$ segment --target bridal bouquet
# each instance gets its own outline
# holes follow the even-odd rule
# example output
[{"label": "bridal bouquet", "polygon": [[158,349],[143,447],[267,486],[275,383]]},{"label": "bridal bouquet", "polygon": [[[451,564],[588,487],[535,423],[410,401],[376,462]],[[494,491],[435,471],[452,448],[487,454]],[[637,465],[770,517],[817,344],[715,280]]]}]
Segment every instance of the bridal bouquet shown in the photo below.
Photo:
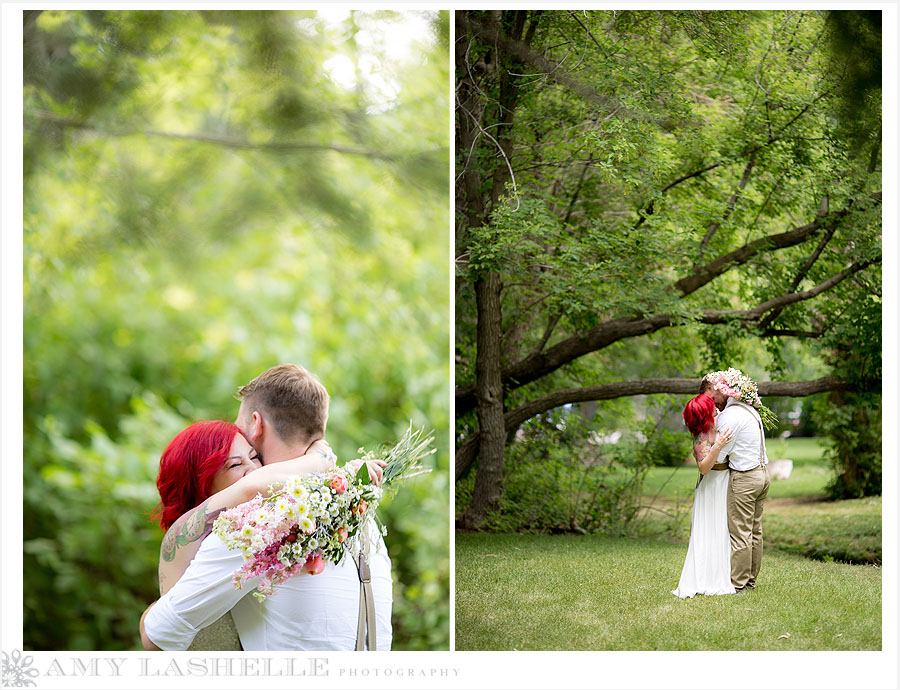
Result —
[{"label": "bridal bouquet", "polygon": [[770,429],[777,428],[778,418],[769,408],[763,405],[759,396],[757,383],[752,380],[737,369],[730,368],[724,371],[710,372],[705,378],[712,384],[714,389],[718,390],[728,397],[734,398],[755,408],[758,412],[765,428]]},{"label": "bridal bouquet", "polygon": [[[348,552],[345,546],[373,517],[384,490],[371,483],[366,465],[362,464],[358,471],[352,473],[346,466],[322,473],[292,477],[279,487],[270,489],[268,497],[259,494],[252,500],[220,513],[212,528],[230,549],[240,550],[244,558],[243,566],[234,574],[233,581],[237,589],[249,579],[260,577],[254,596],[261,600],[274,593],[273,586],[301,573],[319,574],[327,562],[339,564]],[[382,484],[385,489],[403,479],[429,472],[419,461],[436,450],[429,447],[434,438],[410,427],[399,442],[392,448],[366,452],[360,449],[360,460],[384,460],[387,464],[383,469]]]}]

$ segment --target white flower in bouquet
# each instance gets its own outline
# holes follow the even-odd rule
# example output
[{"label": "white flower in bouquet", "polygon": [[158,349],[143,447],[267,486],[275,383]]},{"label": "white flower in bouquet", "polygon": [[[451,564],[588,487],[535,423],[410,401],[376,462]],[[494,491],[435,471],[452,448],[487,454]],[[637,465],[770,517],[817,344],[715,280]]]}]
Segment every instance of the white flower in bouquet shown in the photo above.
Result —
[{"label": "white flower in bouquet", "polygon": [[769,408],[763,405],[759,396],[757,383],[737,369],[730,368],[724,371],[709,372],[703,379],[712,383],[713,389],[718,390],[726,396],[743,402],[756,408],[766,429],[778,428],[778,418]]},{"label": "white flower in bouquet", "polygon": [[[358,542],[354,538],[375,516],[375,512],[384,490],[371,483],[364,463],[355,474],[344,468],[302,477],[291,477],[278,489],[271,488],[267,498],[258,494],[253,500],[222,512],[215,520],[214,529],[228,547],[242,551],[244,563],[232,579],[237,588],[249,579],[260,577],[254,596],[261,599],[272,594],[274,585],[301,573],[316,574],[322,572],[326,562],[340,563],[349,549],[358,552]],[[431,471],[419,463],[421,459],[435,452],[431,446],[433,434],[426,435],[410,426],[398,444],[389,449],[362,453],[361,460],[383,460],[387,463],[382,474],[382,481],[386,488],[401,480]]]}]

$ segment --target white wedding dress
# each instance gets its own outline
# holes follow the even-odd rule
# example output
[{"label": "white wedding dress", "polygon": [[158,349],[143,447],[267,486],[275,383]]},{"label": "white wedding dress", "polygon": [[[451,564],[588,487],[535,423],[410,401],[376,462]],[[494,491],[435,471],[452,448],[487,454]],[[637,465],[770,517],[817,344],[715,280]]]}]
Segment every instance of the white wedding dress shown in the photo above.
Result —
[{"label": "white wedding dress", "polygon": [[719,471],[711,470],[704,477],[695,491],[690,539],[687,554],[678,587],[671,592],[681,598],[692,597],[697,594],[713,595],[732,594],[736,591],[731,583],[731,548],[727,517],[727,498],[730,470]]}]

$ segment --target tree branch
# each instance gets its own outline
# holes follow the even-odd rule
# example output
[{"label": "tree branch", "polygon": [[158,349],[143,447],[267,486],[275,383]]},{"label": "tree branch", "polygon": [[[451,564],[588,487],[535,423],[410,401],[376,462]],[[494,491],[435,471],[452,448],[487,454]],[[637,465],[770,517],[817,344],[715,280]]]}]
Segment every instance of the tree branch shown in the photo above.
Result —
[{"label": "tree branch", "polygon": [[28,110],[27,114],[56,125],[91,131],[110,136],[127,136],[140,135],[163,138],[194,141],[222,146],[229,148],[283,151],[331,151],[344,154],[386,160],[396,160],[411,155],[419,155],[432,152],[417,152],[413,154],[391,154],[375,151],[356,149],[339,145],[327,144],[278,141],[262,142],[252,142],[231,137],[200,133],[182,133],[168,132],[150,129],[142,130],[131,128],[104,129],[90,123],[60,116],[45,111]]},{"label": "tree branch", "polygon": [[[701,379],[659,378],[605,384],[597,386],[559,390],[529,402],[504,414],[504,422],[507,434],[529,419],[548,410],[572,403],[604,400],[637,395],[667,393],[673,394],[694,395],[698,392]],[[761,397],[803,397],[822,392],[839,390],[850,391],[857,390],[856,386],[836,377],[824,377],[816,380],[791,382],[773,381],[759,383],[759,393]],[[465,474],[477,455],[480,442],[480,432],[476,432],[459,445],[455,461],[455,474],[457,481]]]},{"label": "tree branch", "polygon": [[[761,144],[745,149],[736,156],[740,158],[753,155],[762,149],[781,139],[781,134],[791,126],[817,102],[830,93],[826,91],[818,96],[805,106],[773,135]],[[725,161],[719,161],[684,175],[662,188],[659,194],[664,194],[673,187],[687,180],[724,165]],[[632,231],[640,227],[649,215],[654,213],[654,204],[652,200],[644,209],[638,212],[639,218]]]},{"label": "tree branch", "polygon": [[561,312],[557,312],[550,318],[544,333],[539,343],[533,351],[538,352],[542,351],[552,334],[552,333],[560,319],[562,314]]},{"label": "tree branch", "polygon": [[783,306],[810,299],[832,288],[850,276],[876,263],[881,263],[881,256],[861,262],[855,262],[850,266],[809,290],[785,294],[779,297],[760,304],[750,312],[756,318],[774,308]]},{"label": "tree branch", "polygon": [[880,263],[881,257],[855,263],[809,290],[798,292],[786,293],[776,298],[771,299],[750,310],[704,311],[699,321],[708,324],[718,324],[725,323],[730,320],[738,320],[751,322],[759,320],[766,312],[777,308],[782,309],[788,305],[811,299],[835,286],[850,276],[862,270],[875,263]]},{"label": "tree branch", "polygon": [[[680,322],[670,314],[658,314],[649,317],[613,319],[560,342],[543,352],[533,353],[504,370],[502,376],[505,386],[510,389],[519,387],[548,374],[578,357],[604,348],[619,340],[648,334]],[[735,320],[751,323],[758,320],[769,310],[813,298],[837,285],[849,276],[854,274],[873,264],[882,261],[878,258],[856,263],[809,290],[797,293],[787,293],[762,303],[752,310],[703,311],[698,321],[709,325],[726,323]],[[458,388],[456,396],[457,415],[472,408],[473,385]]]},{"label": "tree branch", "polygon": [[458,13],[467,29],[515,58],[537,69],[559,84],[569,89],[590,103],[612,111],[617,110],[623,116],[642,121],[654,122],[664,128],[671,129],[674,124],[669,121],[660,121],[647,114],[626,107],[617,98],[600,93],[589,85],[561,72],[558,65],[520,41],[510,39],[502,35],[496,26],[465,13]]},{"label": "tree branch", "polygon": [[[834,223],[828,230],[816,248],[796,274],[789,290],[791,292],[795,291],[799,286],[819,257],[827,244],[833,236],[837,226]],[[763,319],[760,323],[760,329],[766,329],[779,316],[784,307],[779,307],[774,310]],[[827,196],[823,201],[823,212],[827,207]]]},{"label": "tree branch", "polygon": [[849,213],[852,206],[852,200],[846,207],[829,216],[818,216],[811,222],[780,234],[764,236],[737,249],[722,255],[699,269],[692,274],[678,280],[674,285],[685,297],[710,282],[718,276],[734,267],[745,263],[762,251],[782,249],[800,244],[826,226],[832,231],[843,217]]},{"label": "tree branch", "polygon": [[737,189],[733,192],[726,205],[726,208],[720,220],[710,223],[707,231],[700,245],[697,261],[695,264],[695,270],[699,269],[699,263],[704,253],[709,242],[722,223],[726,221],[732,212],[740,195],[745,188],[749,180],[751,172],[755,163],[755,154],[750,156],[743,172],[742,177]]},{"label": "tree branch", "polygon": [[[662,188],[659,195],[664,194],[672,188],[683,182],[703,174],[718,167],[720,167],[721,163],[715,163],[682,176]],[[654,203],[652,200],[643,210],[639,211],[639,219],[632,228],[632,231],[637,230],[649,216],[654,213]]]},{"label": "tree branch", "polygon": [[606,58],[606,54],[602,47],[596,38],[586,25],[582,22],[576,14],[571,11],[567,11],[567,14],[574,18],[579,25],[583,28],[587,35],[594,43],[601,52]]},{"label": "tree branch", "polygon": [[588,170],[593,160],[594,155],[591,153],[587,162],[583,167],[577,184],[570,200],[568,204],[565,216],[563,220],[563,226],[567,225],[570,219],[576,202],[581,190]]},{"label": "tree branch", "polygon": [[819,338],[824,334],[824,330],[808,331],[785,329],[766,329],[761,333],[761,337],[790,337],[813,338]]}]

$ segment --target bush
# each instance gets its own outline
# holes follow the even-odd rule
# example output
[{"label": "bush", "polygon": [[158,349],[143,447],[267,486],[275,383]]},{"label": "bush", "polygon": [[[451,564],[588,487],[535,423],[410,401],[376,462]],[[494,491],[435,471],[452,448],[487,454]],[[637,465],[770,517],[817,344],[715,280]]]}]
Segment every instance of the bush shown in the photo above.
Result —
[{"label": "bush", "polygon": [[[489,514],[481,529],[499,532],[554,532],[598,533],[614,535],[629,533],[637,512],[646,467],[639,461],[641,445],[637,442],[601,443],[580,415],[556,411],[524,425],[518,438],[507,446],[504,489],[497,509]],[[475,472],[473,471],[456,485],[456,509],[458,517],[463,513],[471,497]]]},{"label": "bush", "polygon": [[189,423],[150,393],[133,401],[133,414],[123,420],[119,439],[114,444],[104,430],[91,421],[84,426],[90,440],[81,444],[63,436],[53,418],[44,419],[44,464],[27,461],[24,465],[24,571],[26,575],[24,593],[24,640],[26,648],[78,650],[141,650],[137,621],[146,606],[159,597],[156,573],[162,532],[147,516],[159,500],[154,482],[158,466],[158,452],[174,435]]},{"label": "bush", "polygon": [[644,459],[649,465],[675,467],[683,465],[692,459],[692,442],[690,434],[686,431],[675,432],[660,428],[654,429],[641,450]]},{"label": "bush", "polygon": [[881,395],[872,393],[854,393],[836,392],[818,402],[819,426],[828,440],[827,458],[835,469],[835,477],[826,489],[830,497],[836,499],[848,499],[882,495],[881,416]]},{"label": "bush", "polygon": [[792,436],[809,437],[815,437],[821,435],[821,429],[819,428],[818,415],[816,412],[816,402],[821,396],[810,396],[802,399],[801,412],[798,425],[792,432]]}]

